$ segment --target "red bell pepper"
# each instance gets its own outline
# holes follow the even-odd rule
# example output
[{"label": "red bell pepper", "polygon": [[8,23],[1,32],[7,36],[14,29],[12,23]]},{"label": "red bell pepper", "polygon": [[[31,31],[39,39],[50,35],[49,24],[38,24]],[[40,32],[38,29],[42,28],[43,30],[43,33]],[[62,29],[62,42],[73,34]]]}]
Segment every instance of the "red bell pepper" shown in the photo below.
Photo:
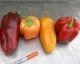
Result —
[{"label": "red bell pepper", "polygon": [[79,24],[77,20],[70,17],[65,17],[58,19],[55,24],[55,29],[57,33],[58,39],[61,43],[66,43],[71,41],[78,35],[79,29]]},{"label": "red bell pepper", "polygon": [[7,54],[8,54],[12,52],[16,49],[18,42],[20,29],[19,31],[20,18],[20,15],[16,13],[10,12],[7,13],[9,14],[4,15],[2,19],[1,28],[1,37],[0,41],[1,39],[1,45],[2,49],[6,55]]}]

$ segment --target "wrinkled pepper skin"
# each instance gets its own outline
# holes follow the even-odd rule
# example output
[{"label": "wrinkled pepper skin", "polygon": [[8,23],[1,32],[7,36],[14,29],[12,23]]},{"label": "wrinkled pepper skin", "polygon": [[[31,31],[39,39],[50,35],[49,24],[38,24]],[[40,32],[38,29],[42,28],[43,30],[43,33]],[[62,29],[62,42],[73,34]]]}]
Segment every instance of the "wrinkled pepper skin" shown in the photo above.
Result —
[{"label": "wrinkled pepper skin", "polygon": [[55,49],[56,43],[56,35],[54,27],[54,22],[51,18],[47,17],[44,17],[40,19],[40,39],[44,49],[46,53],[50,53]]},{"label": "wrinkled pepper skin", "polygon": [[1,26],[1,45],[2,49],[5,54],[9,54],[15,50],[18,44],[19,34],[20,30],[19,29],[20,19],[20,15],[16,13],[10,12],[7,13],[7,14],[3,16]]},{"label": "wrinkled pepper skin", "polygon": [[79,29],[79,24],[77,20],[75,19],[73,19],[73,23],[71,28],[69,25],[69,24],[72,20],[71,21],[71,17],[65,17],[58,19],[55,24],[55,29],[57,33],[58,39],[61,43],[67,43],[71,41],[78,35]]}]

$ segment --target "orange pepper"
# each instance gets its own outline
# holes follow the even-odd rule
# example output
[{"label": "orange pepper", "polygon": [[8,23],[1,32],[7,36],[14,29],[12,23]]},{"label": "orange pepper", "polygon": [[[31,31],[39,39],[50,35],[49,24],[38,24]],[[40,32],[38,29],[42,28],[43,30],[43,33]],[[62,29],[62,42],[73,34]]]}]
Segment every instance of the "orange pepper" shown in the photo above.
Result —
[{"label": "orange pepper", "polygon": [[48,17],[44,17],[40,19],[40,26],[41,24],[40,31],[40,39],[44,48],[44,50],[48,53],[52,52],[54,49],[56,45],[56,35],[54,27],[54,23],[52,19]]},{"label": "orange pepper", "polygon": [[24,37],[25,39],[29,39],[37,37],[37,36],[39,33],[40,27],[40,23],[38,18],[34,16],[27,16],[29,17],[25,17],[21,20],[20,27],[20,32]]}]

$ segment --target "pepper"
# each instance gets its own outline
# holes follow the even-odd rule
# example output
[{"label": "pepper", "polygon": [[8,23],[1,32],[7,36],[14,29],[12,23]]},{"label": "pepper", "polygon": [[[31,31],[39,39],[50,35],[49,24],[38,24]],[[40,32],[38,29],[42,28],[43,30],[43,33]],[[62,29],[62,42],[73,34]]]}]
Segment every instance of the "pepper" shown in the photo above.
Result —
[{"label": "pepper", "polygon": [[77,20],[72,17],[61,17],[63,18],[59,18],[56,22],[55,25],[55,29],[57,33],[58,39],[61,43],[66,43],[71,41],[78,35],[79,31],[79,24]]},{"label": "pepper", "polygon": [[25,16],[25,17],[21,19],[20,26],[20,32],[24,37],[26,39],[31,39],[37,37],[39,33],[40,29],[40,24],[39,19],[35,16]]},{"label": "pepper", "polygon": [[8,54],[14,51],[16,48],[18,44],[19,34],[20,30],[19,29],[20,19],[20,15],[19,15],[17,11],[17,13],[9,12],[7,14],[3,16],[1,26],[1,40],[0,38],[1,42],[1,47],[4,53],[7,54]]},{"label": "pepper", "polygon": [[56,35],[54,27],[54,22],[52,18],[46,17],[42,17],[40,20],[40,39],[42,44],[45,51],[45,52],[50,53],[55,49],[56,45]]},{"label": "pepper", "polygon": [[79,31],[80,29],[80,23],[79,25]]}]

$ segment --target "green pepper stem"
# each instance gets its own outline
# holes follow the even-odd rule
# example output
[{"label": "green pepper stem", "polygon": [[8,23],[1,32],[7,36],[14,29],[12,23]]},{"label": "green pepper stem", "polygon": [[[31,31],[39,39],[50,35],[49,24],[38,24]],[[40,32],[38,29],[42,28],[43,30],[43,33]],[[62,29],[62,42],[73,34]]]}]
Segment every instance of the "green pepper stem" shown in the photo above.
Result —
[{"label": "green pepper stem", "polygon": [[20,12],[18,11],[15,12],[16,14],[20,14]]},{"label": "green pepper stem", "polygon": [[26,21],[26,23],[29,27],[30,26],[35,22],[31,19],[29,17]]},{"label": "green pepper stem", "polygon": [[69,23],[68,24],[69,27],[73,27],[73,17],[71,15],[71,19]]}]

